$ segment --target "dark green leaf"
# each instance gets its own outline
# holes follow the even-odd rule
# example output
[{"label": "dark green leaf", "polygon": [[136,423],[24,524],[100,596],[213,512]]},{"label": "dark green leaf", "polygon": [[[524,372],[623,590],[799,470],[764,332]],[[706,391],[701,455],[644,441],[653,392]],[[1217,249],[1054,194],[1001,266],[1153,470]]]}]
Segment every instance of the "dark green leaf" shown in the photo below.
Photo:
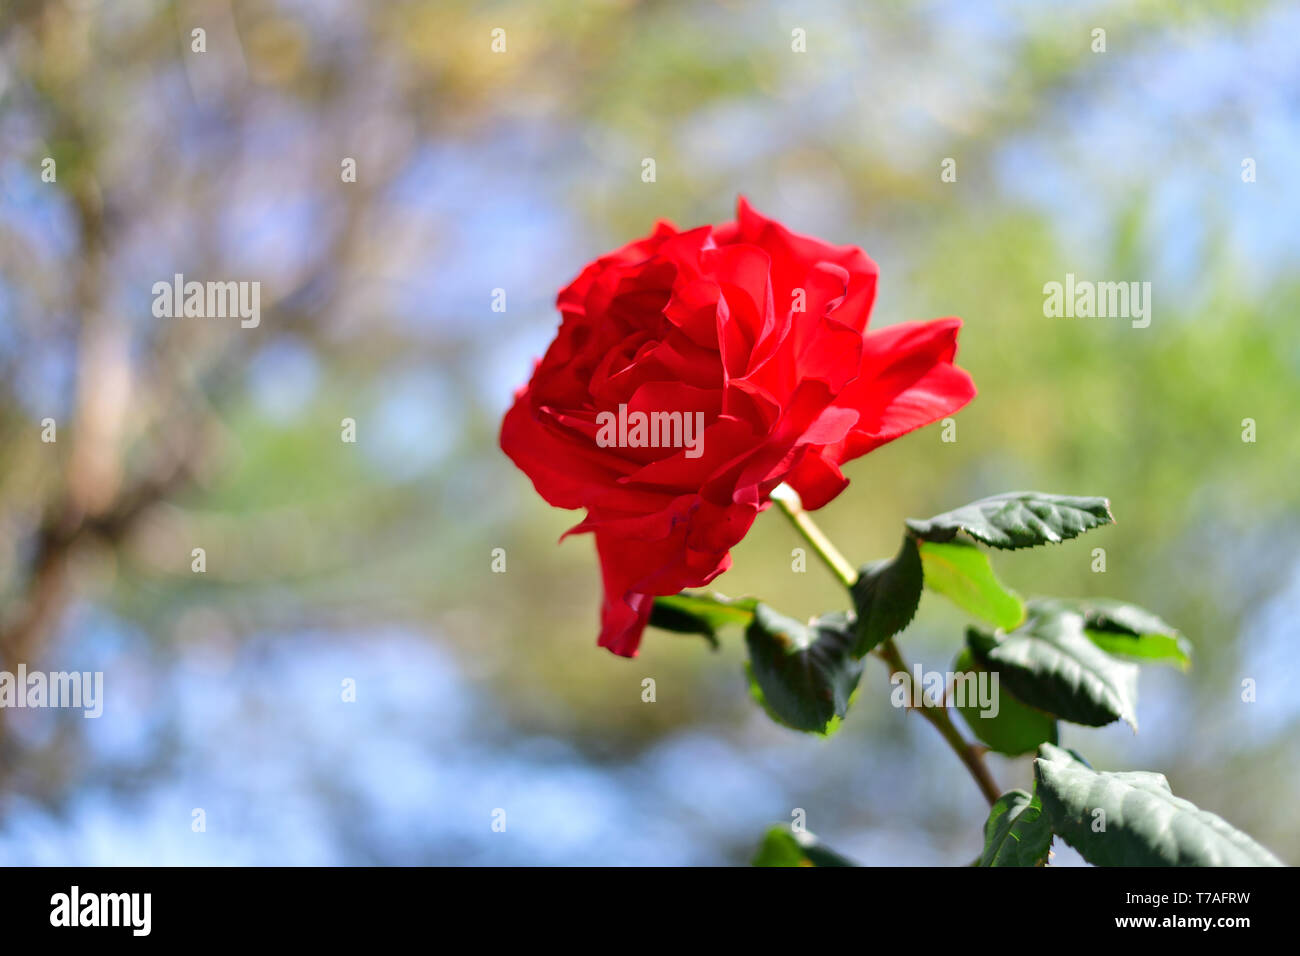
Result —
[{"label": "dark green leaf", "polygon": [[1046,864],[1053,836],[1052,830],[1043,816],[1040,800],[1021,790],[1012,790],[1002,795],[992,807],[984,828],[985,846],[978,865],[990,867],[1038,867]]},{"label": "dark green leaf", "polygon": [[1011,492],[983,499],[926,520],[910,519],[906,522],[909,529],[921,539],[939,542],[951,541],[960,530],[990,546],[1006,549],[1022,548],[1071,539],[1086,531],[1114,521],[1109,509],[1109,503],[1105,498],[1057,495],[1034,492]]},{"label": "dark green leaf", "polygon": [[752,691],[775,720],[794,729],[825,734],[832,732],[846,712],[862,672],[863,662],[854,658],[851,653],[856,637],[852,616],[837,612],[825,615],[808,626],[779,614],[766,605],[759,602],[745,634],[750,656],[749,671]]},{"label": "dark green leaf", "polygon": [[773,826],[766,834],[752,862],[755,867],[847,867],[855,864],[824,846],[809,832],[794,833],[786,826]]},{"label": "dark green leaf", "polygon": [[1281,866],[1281,862],[1269,851],[1213,813],[1199,809],[1189,801],[1174,796],[1163,774],[1148,772],[1100,772],[1092,770],[1058,747],[1043,745],[1035,762],[1036,795],[1053,830],[1092,864],[1106,866]]},{"label": "dark green leaf", "polygon": [[1025,606],[1019,596],[1000,583],[994,574],[987,554],[974,545],[959,541],[943,543],[925,541],[919,547],[925,587],[945,596],[967,612],[1005,630],[1010,630],[1020,625],[1025,617]]},{"label": "dark green leaf", "polygon": [[655,597],[649,624],[655,627],[679,633],[702,634],[716,647],[718,632],[726,626],[748,627],[758,600],[751,598],[732,599],[716,593],[685,591],[673,596]]},{"label": "dark green leaf", "polygon": [[858,640],[854,650],[854,656],[863,657],[882,642],[905,628],[913,618],[919,601],[922,584],[922,566],[915,539],[910,535],[905,535],[900,551],[894,558],[864,565],[852,589],[858,622]]},{"label": "dark green leaf", "polygon": [[1100,726],[1122,718],[1136,731],[1137,665],[1110,657],[1085,635],[1081,615],[1065,612],[1031,614],[1024,626],[1008,634],[990,634],[970,627],[966,638],[979,663],[999,673],[1002,685],[1023,702],[1064,719],[1089,726]]},{"label": "dark green leaf", "polygon": [[1086,633],[1097,645],[1108,652],[1142,661],[1167,662],[1186,669],[1191,663],[1191,645],[1179,631],[1151,612],[1126,602],[1102,598],[1062,600],[1038,600],[1031,602],[1031,607],[1047,611],[1069,610],[1083,616]]},{"label": "dark green leaf", "polygon": [[[970,675],[978,681],[984,672],[969,649],[962,649],[952,667],[956,676],[951,697],[953,704],[975,736],[995,752],[1015,756],[1032,752],[1043,742],[1057,743],[1058,739],[1057,722],[1053,716],[1019,701],[999,682],[992,687],[992,706],[985,706],[970,683],[963,683],[964,675]],[[991,672],[984,680],[997,677],[996,672]]]}]

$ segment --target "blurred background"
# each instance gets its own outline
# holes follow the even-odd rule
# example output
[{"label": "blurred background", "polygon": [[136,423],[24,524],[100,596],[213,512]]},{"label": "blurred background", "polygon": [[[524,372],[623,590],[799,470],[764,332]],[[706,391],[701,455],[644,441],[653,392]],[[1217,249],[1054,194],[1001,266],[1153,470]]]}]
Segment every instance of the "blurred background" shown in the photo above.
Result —
[{"label": "blurred background", "polygon": [[[767,828],[803,808],[809,830],[864,864],[965,864],[978,854],[987,807],[932,728],[889,706],[886,670],[873,660],[843,730],[825,741],[775,727],[746,695],[739,634],[713,652],[703,640],[651,630],[634,662],[596,648],[599,578],[590,536],[556,541],[578,516],[548,508],[496,447],[498,419],[556,330],[555,294],[587,260],[668,218],[685,227],[730,218],[738,193],[797,230],[864,247],[882,267],[874,325],[953,314],[966,319],[959,358],[981,388],[949,444],[927,428],[847,466],[852,485],[820,518],[855,562],[894,554],[904,517],[929,515],[985,494],[1021,488],[1110,496],[1118,524],[1060,548],[993,556],[1000,577],[1024,594],[1102,595],[1133,600],[1183,628],[1197,648],[1193,670],[1143,669],[1137,737],[1124,726],[1063,732],[1098,768],[1163,770],[1175,791],[1248,831],[1289,863],[1300,863],[1300,658],[1294,648],[1300,616],[1300,277],[1300,8],[1284,2],[464,3],[451,0],[6,0],[0,24],[0,669],[104,671],[104,716],[52,709],[0,711],[0,862],[11,864],[744,864]],[[755,595],[800,618],[844,604],[828,573],[791,573],[792,529],[773,513],[760,518],[716,588]],[[1152,282],[1153,320],[1044,318],[1042,286],[1066,276]],[[152,284],[185,278],[261,281],[261,321],[154,318]],[[908,658],[945,671],[961,642],[963,617],[929,595],[900,643]],[[1003,787],[1028,784],[1029,761],[991,760]],[[492,549],[505,548],[507,573],[491,573]],[[643,678],[656,678],[657,702],[641,702]],[[341,441],[342,419],[356,420],[356,443]]]}]

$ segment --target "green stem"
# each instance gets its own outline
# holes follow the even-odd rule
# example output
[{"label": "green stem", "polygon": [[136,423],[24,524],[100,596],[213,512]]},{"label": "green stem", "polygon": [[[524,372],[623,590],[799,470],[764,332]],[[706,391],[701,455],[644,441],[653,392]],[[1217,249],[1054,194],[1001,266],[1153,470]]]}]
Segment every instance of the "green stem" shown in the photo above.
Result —
[{"label": "green stem", "polygon": [[946,700],[931,702],[913,700],[911,672],[892,638],[884,640],[875,653],[889,665],[892,674],[902,672],[908,682],[908,706],[935,727],[966,767],[990,806],[1001,796],[1001,791],[983,759],[982,752],[964,738],[949,716]]},{"label": "green stem", "polygon": [[[934,726],[968,770],[986,800],[992,805],[999,798],[1001,791],[984,761],[982,752],[964,738],[949,716],[946,701],[941,700],[930,705],[912,700],[913,694],[907,694],[909,707]],[[769,495],[836,577],[851,591],[858,576],[853,566],[821,530],[803,508],[798,492],[783,483]],[[892,674],[901,672],[911,687],[911,671],[891,637],[883,641],[874,653],[888,665]]]},{"label": "green stem", "polygon": [[845,587],[851,589],[858,576],[856,569],[833,544],[804,510],[798,492],[783,483],[771,492],[770,496],[787,516],[801,534]]}]

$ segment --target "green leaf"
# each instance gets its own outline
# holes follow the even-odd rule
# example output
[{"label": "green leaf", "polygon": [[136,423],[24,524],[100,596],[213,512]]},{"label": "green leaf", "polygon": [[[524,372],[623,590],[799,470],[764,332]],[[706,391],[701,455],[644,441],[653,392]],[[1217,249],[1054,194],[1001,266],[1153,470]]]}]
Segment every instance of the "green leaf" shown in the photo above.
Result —
[{"label": "green leaf", "polygon": [[952,540],[960,530],[986,544],[997,548],[1013,549],[1060,542],[1073,538],[1088,530],[1114,522],[1107,499],[1096,497],[1080,497],[1030,492],[1013,492],[988,497],[926,520],[910,519],[905,523],[913,533],[924,540],[946,542]]},{"label": "green leaf", "polygon": [[678,633],[702,634],[716,649],[718,632],[729,624],[746,628],[752,619],[757,600],[752,598],[733,599],[716,593],[684,591],[674,596],[655,597],[649,625]]},{"label": "green leaf", "polygon": [[785,826],[778,825],[769,829],[752,861],[752,865],[758,867],[847,867],[856,865],[823,845],[812,834],[805,832],[795,833]]},{"label": "green leaf", "polygon": [[919,547],[925,587],[946,597],[968,613],[1005,630],[1014,629],[1024,621],[1026,609],[1020,597],[1000,583],[994,574],[987,554],[974,545],[959,541],[941,543],[925,541]]},{"label": "green leaf", "polygon": [[1136,731],[1137,665],[1110,657],[1086,636],[1081,615],[1066,611],[1055,613],[1032,613],[1023,626],[1008,634],[989,634],[970,627],[966,639],[980,664],[998,672],[1002,684],[1021,701],[1071,722],[1098,727],[1122,718]]},{"label": "green leaf", "polygon": [[1178,630],[1151,612],[1126,602],[1102,598],[1064,600],[1038,600],[1031,602],[1031,607],[1050,612],[1062,610],[1072,611],[1083,616],[1086,633],[1098,646],[1109,653],[1144,661],[1171,663],[1185,670],[1191,664],[1191,644]]},{"label": "green leaf", "polygon": [[984,829],[985,845],[977,865],[989,867],[1037,867],[1046,865],[1053,836],[1052,830],[1044,816],[1039,798],[1017,789],[1003,794],[992,807]]},{"label": "green leaf", "polygon": [[745,636],[750,656],[749,671],[752,692],[776,721],[797,730],[826,734],[832,732],[846,713],[865,664],[851,654],[856,637],[853,617],[840,612],[829,613],[807,625],[779,614],[765,604],[758,603]]},{"label": "green leaf", "polygon": [[963,675],[974,675],[977,680],[983,671],[969,649],[962,649],[952,667],[956,676],[952,696],[954,705],[973,734],[993,751],[1012,756],[1033,752],[1043,742],[1058,743],[1057,723],[1054,717],[1018,700],[1000,684],[1000,676],[993,672],[998,681],[992,688],[996,711],[986,717],[985,710],[993,711],[993,707],[982,707],[971,685],[962,683]]},{"label": "green leaf", "polygon": [[1164,774],[1149,772],[1099,772],[1091,769],[1060,748],[1044,744],[1035,763],[1036,793],[1052,829],[1092,864],[1106,866],[1283,866],[1272,853],[1216,815],[1173,795]]},{"label": "green leaf", "polygon": [[852,589],[857,617],[858,639],[853,651],[855,657],[863,657],[883,641],[902,631],[912,620],[919,602],[922,585],[922,566],[915,539],[910,535],[905,535],[899,552],[895,557],[863,566]]}]

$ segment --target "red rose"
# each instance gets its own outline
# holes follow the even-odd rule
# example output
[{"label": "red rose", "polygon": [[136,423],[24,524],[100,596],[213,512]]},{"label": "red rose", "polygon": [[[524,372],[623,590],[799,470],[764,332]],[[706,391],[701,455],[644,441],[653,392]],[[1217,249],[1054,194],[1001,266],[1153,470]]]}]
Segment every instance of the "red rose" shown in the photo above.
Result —
[{"label": "red rose", "polygon": [[862,250],[798,235],[755,211],[741,197],[735,222],[681,232],[661,220],[651,235],[595,260],[558,295],[562,321],[556,337],[502,422],[501,446],[551,505],[587,509],[587,518],[568,533],[594,531],[605,586],[599,644],[625,657],[635,655],[655,597],[703,585],[730,567],[729,549],[741,540],[779,482],[788,482],[811,510],[829,502],[848,484],[838,465],[962,408],[976,393],[971,378],[953,364],[960,318],[905,323],[866,333],[879,270]]}]

